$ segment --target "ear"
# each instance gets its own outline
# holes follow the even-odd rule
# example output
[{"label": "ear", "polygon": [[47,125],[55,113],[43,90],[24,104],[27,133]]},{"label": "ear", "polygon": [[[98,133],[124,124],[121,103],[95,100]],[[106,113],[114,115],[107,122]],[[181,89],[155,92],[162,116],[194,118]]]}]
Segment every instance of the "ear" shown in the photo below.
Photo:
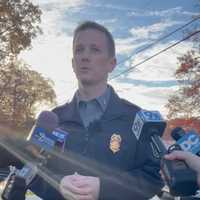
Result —
[{"label": "ear", "polygon": [[110,57],[110,62],[109,73],[111,73],[114,69],[116,66],[117,62],[116,57],[112,57],[111,59]]},{"label": "ear", "polygon": [[74,58],[72,58],[71,62],[72,60],[72,68],[74,72],[74,67],[75,63],[74,62]]}]

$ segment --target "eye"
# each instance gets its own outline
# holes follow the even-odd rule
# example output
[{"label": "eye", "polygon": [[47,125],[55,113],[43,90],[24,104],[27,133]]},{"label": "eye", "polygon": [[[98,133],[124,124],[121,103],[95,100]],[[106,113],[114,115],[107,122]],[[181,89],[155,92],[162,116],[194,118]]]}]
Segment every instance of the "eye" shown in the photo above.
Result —
[{"label": "eye", "polygon": [[91,47],[92,52],[100,52],[100,49],[97,47]]},{"label": "eye", "polygon": [[75,53],[81,53],[84,49],[84,48],[80,46],[81,47],[76,47],[75,49]]}]

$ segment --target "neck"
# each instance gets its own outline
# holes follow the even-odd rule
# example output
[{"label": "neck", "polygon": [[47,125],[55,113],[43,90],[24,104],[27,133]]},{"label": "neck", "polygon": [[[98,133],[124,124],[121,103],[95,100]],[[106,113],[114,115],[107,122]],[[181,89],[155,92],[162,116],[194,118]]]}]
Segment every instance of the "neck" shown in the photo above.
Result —
[{"label": "neck", "polygon": [[79,84],[79,89],[78,87],[80,98],[83,100],[88,101],[102,95],[105,91],[107,87],[107,83],[102,83],[104,84],[100,83],[102,84],[92,85],[83,85]]}]

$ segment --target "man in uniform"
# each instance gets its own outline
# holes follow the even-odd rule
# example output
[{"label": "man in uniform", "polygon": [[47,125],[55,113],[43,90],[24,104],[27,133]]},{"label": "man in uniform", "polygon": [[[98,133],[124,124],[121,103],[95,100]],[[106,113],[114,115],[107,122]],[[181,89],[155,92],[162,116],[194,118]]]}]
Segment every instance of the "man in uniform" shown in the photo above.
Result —
[{"label": "man in uniform", "polygon": [[[64,175],[60,184],[60,190],[62,195],[68,199],[71,193],[74,199],[83,200],[123,200],[138,200],[149,199],[161,190],[163,183],[160,178],[159,171],[159,161],[153,155],[150,143],[151,140],[141,141],[133,134],[132,127],[136,113],[140,111],[140,107],[118,97],[115,91],[107,82],[108,78],[108,74],[112,72],[116,65],[115,46],[113,38],[110,32],[104,27],[97,23],[88,21],[83,23],[77,27],[74,33],[73,44],[73,55],[72,64],[74,72],[78,81],[78,88],[71,102],[56,108],[52,111],[58,115],[60,127],[68,132],[66,144],[66,150],[89,160],[81,163],[85,166],[89,165],[95,169],[95,166],[101,165],[109,169],[96,174],[88,170],[84,171],[77,167],[71,167],[70,173]],[[61,198],[56,192],[40,182],[40,185],[33,185],[32,189],[38,193],[43,199],[48,200]],[[96,164],[89,164],[90,160]]]}]

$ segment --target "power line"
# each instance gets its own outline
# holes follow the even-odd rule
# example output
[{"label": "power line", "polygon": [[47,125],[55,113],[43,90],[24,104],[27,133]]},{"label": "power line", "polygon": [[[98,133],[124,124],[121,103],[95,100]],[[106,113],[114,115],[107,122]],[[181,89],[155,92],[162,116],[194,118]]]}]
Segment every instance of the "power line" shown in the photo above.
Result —
[{"label": "power line", "polygon": [[146,59],[136,64],[120,73],[115,76],[114,76],[108,80],[112,80],[122,75],[123,74],[128,72],[140,65],[146,62],[162,53],[175,46],[186,40],[195,35],[198,33],[200,33],[200,30],[196,31],[191,34],[190,34],[177,42],[158,52],[155,54],[154,54]]},{"label": "power line", "polygon": [[147,46],[141,49],[140,49],[123,60],[118,63],[117,65],[119,65],[123,63],[124,63],[132,58],[132,56],[144,51],[152,47],[156,44],[165,39],[169,37],[175,33],[181,30],[187,26],[191,24],[200,19],[200,16],[198,16],[196,17],[187,23],[181,26],[168,34],[156,40]]}]

